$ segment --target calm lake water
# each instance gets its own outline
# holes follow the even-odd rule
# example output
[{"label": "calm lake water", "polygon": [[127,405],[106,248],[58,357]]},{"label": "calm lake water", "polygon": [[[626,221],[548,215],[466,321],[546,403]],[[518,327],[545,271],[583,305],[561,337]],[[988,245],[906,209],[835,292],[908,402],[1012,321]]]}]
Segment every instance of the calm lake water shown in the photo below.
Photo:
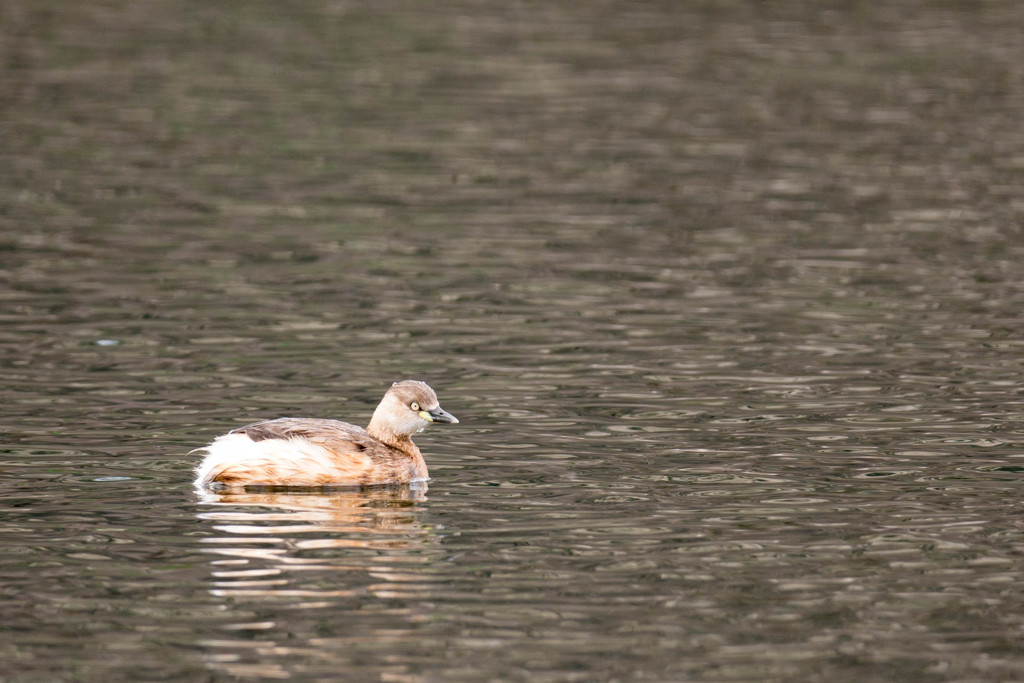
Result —
[{"label": "calm lake water", "polygon": [[[1024,391],[1024,9],[1017,2],[732,2],[295,3],[6,0],[0,10],[0,449],[0,679],[15,681],[213,680],[376,681],[1024,681],[1024,503]],[[462,424],[430,429],[418,438],[433,476],[428,489],[201,496],[192,490],[193,449],[234,426],[286,414],[365,422],[392,380],[426,379]]]}]

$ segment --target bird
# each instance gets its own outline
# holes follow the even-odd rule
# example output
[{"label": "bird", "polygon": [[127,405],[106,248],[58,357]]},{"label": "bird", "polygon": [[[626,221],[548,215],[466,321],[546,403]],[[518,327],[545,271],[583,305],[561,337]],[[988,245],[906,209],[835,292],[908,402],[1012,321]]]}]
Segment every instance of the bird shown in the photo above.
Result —
[{"label": "bird", "polygon": [[251,487],[304,487],[349,486],[365,487],[424,482],[429,478],[426,463],[411,437],[432,423],[457,424],[460,420],[440,407],[436,393],[426,383],[416,380],[402,380],[392,384],[375,410],[366,429],[337,420],[287,417],[254,423],[232,430],[195,451],[206,453],[196,471],[195,487],[200,490],[236,490]]}]

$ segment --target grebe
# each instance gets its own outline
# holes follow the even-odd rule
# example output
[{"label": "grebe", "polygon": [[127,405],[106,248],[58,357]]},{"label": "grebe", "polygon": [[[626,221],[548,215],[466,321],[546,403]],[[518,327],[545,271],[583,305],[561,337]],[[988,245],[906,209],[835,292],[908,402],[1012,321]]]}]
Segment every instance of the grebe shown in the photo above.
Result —
[{"label": "grebe", "polygon": [[393,384],[375,410],[367,429],[336,420],[286,417],[252,424],[230,431],[197,451],[205,451],[206,455],[196,471],[196,487],[201,488],[227,489],[251,486],[312,487],[330,485],[368,486],[409,483],[428,480],[428,471],[421,453],[410,437],[424,429],[428,423],[458,423],[458,419],[441,408],[435,392],[423,381],[405,380]]}]

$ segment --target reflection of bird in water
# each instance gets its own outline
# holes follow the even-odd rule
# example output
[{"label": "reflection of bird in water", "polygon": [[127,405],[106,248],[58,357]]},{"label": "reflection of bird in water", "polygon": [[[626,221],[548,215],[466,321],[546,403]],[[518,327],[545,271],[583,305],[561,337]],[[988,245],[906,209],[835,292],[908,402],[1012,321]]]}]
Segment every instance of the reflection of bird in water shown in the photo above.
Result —
[{"label": "reflection of bird in water", "polygon": [[446,579],[438,532],[427,522],[426,483],[408,485],[312,492],[204,492],[197,510],[204,536],[198,536],[199,551],[209,558],[208,594],[219,603],[211,614],[223,623],[203,641],[198,655],[214,673],[213,678],[260,680],[303,678],[295,669],[314,662],[331,667],[334,672],[312,677],[334,681],[337,671],[352,667],[350,641],[340,645],[330,634],[342,637],[359,634],[374,642],[394,636],[391,630],[367,627],[365,623],[376,624],[375,613],[391,621],[396,614],[414,626],[433,619],[431,596]]},{"label": "reflection of bird in water", "polygon": [[243,488],[247,486],[286,486],[303,487],[333,485],[368,486],[422,482],[428,479],[427,467],[418,448],[410,438],[431,422],[458,423],[457,419],[440,407],[436,394],[427,384],[412,379],[393,383],[377,407],[366,429],[335,420],[300,418],[284,418],[252,424],[229,432],[205,447],[206,455],[197,470],[196,487],[220,490]]},{"label": "reflection of bird in water", "polygon": [[431,555],[407,554],[410,549],[428,546],[437,542],[435,531],[423,523],[426,484],[382,488],[337,490],[328,493],[204,492],[198,517],[211,525],[217,534],[201,538],[203,551],[217,558],[211,561],[214,579],[212,593],[219,596],[322,600],[359,596],[396,597],[409,587],[408,573],[413,565],[429,565]]},{"label": "reflection of bird in water", "polygon": [[[418,516],[422,509],[417,504],[426,500],[426,483],[417,485],[388,488],[337,491],[321,494],[274,492],[205,492],[200,501],[217,507],[204,513],[200,517],[218,522],[218,529],[236,534],[274,535],[310,532],[415,533],[424,531]],[[319,540],[318,545],[375,545],[386,539],[377,538]]]}]

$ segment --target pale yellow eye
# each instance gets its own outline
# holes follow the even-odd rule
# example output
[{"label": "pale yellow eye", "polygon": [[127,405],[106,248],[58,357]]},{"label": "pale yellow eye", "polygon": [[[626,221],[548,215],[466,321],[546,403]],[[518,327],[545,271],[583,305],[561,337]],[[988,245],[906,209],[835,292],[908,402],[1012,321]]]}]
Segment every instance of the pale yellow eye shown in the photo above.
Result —
[{"label": "pale yellow eye", "polygon": [[417,402],[413,402],[410,406],[411,409],[418,412],[420,408],[419,404]]}]

